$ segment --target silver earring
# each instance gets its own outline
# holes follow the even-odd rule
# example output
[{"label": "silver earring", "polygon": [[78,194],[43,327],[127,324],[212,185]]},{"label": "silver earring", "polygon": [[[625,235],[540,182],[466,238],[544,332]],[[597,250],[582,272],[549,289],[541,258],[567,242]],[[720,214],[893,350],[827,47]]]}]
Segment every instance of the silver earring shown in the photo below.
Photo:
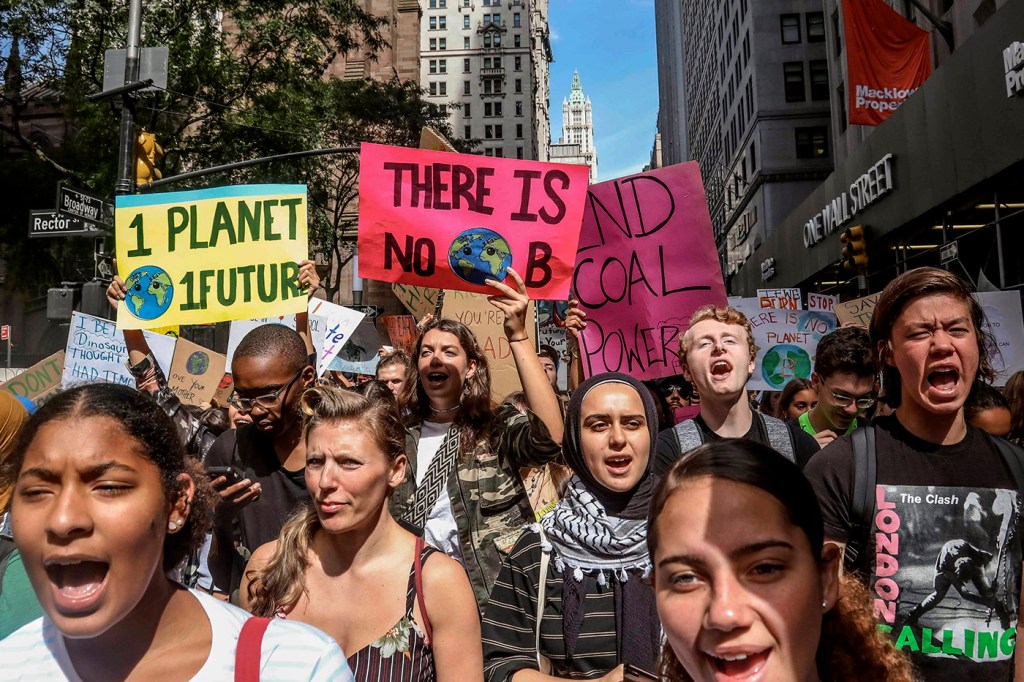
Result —
[{"label": "silver earring", "polygon": [[824,609],[828,609],[829,605],[827,600],[823,600],[822,603],[822,608]]},{"label": "silver earring", "polygon": [[175,523],[175,524],[177,528],[181,528],[184,524],[184,520],[182,519],[178,519]]},{"label": "silver earring", "polygon": [[168,524],[168,531],[173,532],[177,530],[177,526],[175,522],[173,521],[169,521]]}]

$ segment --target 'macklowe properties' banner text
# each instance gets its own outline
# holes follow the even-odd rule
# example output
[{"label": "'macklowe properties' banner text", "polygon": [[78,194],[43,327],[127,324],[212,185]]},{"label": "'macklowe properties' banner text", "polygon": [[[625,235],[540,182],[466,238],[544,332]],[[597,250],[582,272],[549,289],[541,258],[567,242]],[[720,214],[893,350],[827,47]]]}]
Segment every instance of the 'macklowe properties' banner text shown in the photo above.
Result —
[{"label": "'macklowe properties' banner text", "polygon": [[846,43],[848,74],[849,124],[879,125],[931,75],[931,63],[929,34],[904,18],[892,9],[882,0],[842,0]]},{"label": "'macklowe properties' banner text", "polygon": [[117,327],[124,329],[146,329],[170,325],[206,323],[280,315],[305,311],[307,296],[298,283],[298,263],[307,258],[307,199],[305,185],[251,185],[149,195],[120,196],[116,198],[115,228],[118,271],[129,289],[125,300],[118,308]]}]

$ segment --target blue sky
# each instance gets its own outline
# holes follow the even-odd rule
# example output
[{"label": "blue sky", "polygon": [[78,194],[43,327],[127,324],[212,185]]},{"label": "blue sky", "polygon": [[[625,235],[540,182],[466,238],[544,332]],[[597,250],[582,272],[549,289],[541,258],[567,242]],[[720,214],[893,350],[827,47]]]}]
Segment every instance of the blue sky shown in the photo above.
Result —
[{"label": "blue sky", "polygon": [[555,62],[550,65],[552,141],[557,141],[561,133],[562,100],[569,94],[574,69],[579,71],[584,91],[592,100],[599,182],[638,172],[649,162],[656,126],[658,100],[654,0],[549,0],[549,25]]}]

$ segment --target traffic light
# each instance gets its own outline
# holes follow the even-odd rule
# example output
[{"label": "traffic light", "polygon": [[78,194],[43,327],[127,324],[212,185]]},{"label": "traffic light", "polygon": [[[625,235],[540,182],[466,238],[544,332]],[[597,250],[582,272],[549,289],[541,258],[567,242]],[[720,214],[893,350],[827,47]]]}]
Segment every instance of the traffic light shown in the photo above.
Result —
[{"label": "traffic light", "polygon": [[840,240],[844,245],[841,252],[841,258],[844,269],[855,272],[862,272],[866,271],[868,264],[865,229],[862,225],[848,227],[841,235]]},{"label": "traffic light", "polygon": [[156,141],[155,134],[140,129],[136,141],[135,153],[136,161],[136,185],[145,185],[163,177],[156,164],[163,155],[163,150]]}]

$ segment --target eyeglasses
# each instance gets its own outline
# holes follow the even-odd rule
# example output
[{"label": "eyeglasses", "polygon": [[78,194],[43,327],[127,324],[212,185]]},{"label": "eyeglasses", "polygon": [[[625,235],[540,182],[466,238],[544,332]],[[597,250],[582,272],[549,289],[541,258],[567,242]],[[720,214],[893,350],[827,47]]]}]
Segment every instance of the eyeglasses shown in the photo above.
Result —
[{"label": "eyeglasses", "polygon": [[841,408],[846,408],[855,403],[858,411],[863,411],[872,407],[877,401],[877,396],[871,395],[870,397],[866,396],[858,398],[854,398],[846,395],[837,393],[822,380],[822,384],[827,388],[832,395],[834,405]]},{"label": "eyeglasses", "polygon": [[250,412],[254,406],[258,406],[265,410],[269,410],[278,404],[282,396],[301,375],[305,368],[299,370],[291,380],[273,392],[268,394],[255,397],[250,399],[238,397],[236,392],[232,392],[231,396],[228,398],[228,402],[237,409],[242,412]]},{"label": "eyeglasses", "polygon": [[670,394],[674,392],[679,394],[680,396],[685,397],[688,395],[688,392],[682,387],[675,385],[668,385],[663,387],[666,394]]}]

